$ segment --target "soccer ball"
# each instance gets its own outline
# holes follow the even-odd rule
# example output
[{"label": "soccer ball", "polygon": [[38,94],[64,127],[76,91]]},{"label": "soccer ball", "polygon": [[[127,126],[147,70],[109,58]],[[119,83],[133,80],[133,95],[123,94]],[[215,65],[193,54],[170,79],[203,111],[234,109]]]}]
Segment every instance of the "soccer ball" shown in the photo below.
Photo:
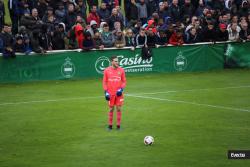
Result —
[{"label": "soccer ball", "polygon": [[146,136],[144,139],[144,144],[147,145],[152,145],[154,142],[154,138],[151,136]]}]

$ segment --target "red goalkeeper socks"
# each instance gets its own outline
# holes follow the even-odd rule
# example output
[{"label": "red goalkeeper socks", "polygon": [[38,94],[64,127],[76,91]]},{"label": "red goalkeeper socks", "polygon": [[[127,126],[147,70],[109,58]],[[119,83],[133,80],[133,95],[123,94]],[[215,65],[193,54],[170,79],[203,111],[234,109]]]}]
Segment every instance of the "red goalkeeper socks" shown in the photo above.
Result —
[{"label": "red goalkeeper socks", "polygon": [[121,111],[117,111],[117,126],[121,127],[120,126],[121,120]]},{"label": "red goalkeeper socks", "polygon": [[113,112],[111,110],[108,115],[109,115],[109,125],[111,125],[112,127],[113,121]]}]

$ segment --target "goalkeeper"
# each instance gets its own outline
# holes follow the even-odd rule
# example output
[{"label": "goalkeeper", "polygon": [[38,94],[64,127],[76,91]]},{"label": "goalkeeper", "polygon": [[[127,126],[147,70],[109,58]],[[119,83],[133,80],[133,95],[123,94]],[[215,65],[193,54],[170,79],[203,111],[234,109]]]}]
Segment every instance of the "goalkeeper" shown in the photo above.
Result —
[{"label": "goalkeeper", "polygon": [[121,108],[123,104],[124,101],[123,90],[124,89],[126,85],[126,81],[125,72],[123,68],[119,67],[119,64],[117,56],[112,56],[111,59],[111,66],[106,68],[104,71],[103,82],[103,88],[105,92],[105,97],[109,104],[108,123],[108,129],[111,130],[112,130],[113,126],[113,115],[116,105],[117,117],[117,130],[120,130],[121,118]]}]

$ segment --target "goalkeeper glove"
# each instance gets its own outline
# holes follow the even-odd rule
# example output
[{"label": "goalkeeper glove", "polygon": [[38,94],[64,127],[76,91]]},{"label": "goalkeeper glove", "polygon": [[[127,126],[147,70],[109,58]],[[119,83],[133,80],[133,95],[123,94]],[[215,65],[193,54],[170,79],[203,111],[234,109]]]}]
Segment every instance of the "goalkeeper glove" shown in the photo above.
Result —
[{"label": "goalkeeper glove", "polygon": [[108,102],[110,99],[110,95],[106,90],[105,92],[105,98]]},{"label": "goalkeeper glove", "polygon": [[123,91],[123,88],[121,88],[117,90],[116,94],[117,96],[121,96]]}]

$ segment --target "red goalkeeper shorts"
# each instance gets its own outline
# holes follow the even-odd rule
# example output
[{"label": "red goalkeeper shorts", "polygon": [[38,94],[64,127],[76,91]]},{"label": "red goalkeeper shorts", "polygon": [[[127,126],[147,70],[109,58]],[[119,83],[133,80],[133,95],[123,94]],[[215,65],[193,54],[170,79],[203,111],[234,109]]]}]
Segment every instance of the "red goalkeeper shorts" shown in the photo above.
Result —
[{"label": "red goalkeeper shorts", "polygon": [[123,93],[122,95],[118,97],[119,96],[113,95],[112,94],[109,101],[109,105],[110,107],[117,106],[122,106],[123,104],[124,98]]}]

